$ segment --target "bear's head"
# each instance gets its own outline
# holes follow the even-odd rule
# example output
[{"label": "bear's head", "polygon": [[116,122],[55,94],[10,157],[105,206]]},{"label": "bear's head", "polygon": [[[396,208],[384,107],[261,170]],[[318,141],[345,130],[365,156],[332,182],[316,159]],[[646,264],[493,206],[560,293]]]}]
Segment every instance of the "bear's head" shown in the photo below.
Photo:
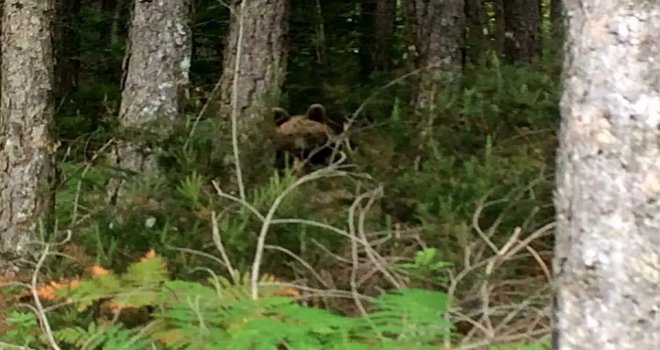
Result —
[{"label": "bear's head", "polygon": [[[314,165],[320,165],[327,164],[333,154],[334,148],[332,141],[336,134],[333,129],[329,126],[324,106],[320,104],[314,104],[309,106],[305,114],[301,115],[290,116],[287,111],[279,107],[273,109],[275,121],[275,129],[273,140],[277,155],[277,167],[282,168],[291,164],[290,162],[301,161],[307,164]],[[289,159],[289,164],[286,163],[287,154]]]}]

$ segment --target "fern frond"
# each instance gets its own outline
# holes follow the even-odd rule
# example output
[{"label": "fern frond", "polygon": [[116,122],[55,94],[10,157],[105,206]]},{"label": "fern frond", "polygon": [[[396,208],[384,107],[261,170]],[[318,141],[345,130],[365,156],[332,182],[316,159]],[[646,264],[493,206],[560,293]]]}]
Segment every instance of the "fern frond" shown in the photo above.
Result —
[{"label": "fern frond", "polygon": [[404,289],[395,292],[382,295],[373,302],[374,311],[365,317],[365,322],[359,328],[361,335],[370,330],[376,331],[378,335],[406,343],[411,342],[418,345],[428,344],[451,332],[452,324],[443,317],[450,307],[448,294],[422,289]]},{"label": "fern frond", "polygon": [[105,298],[109,298],[122,291],[123,287],[120,278],[112,272],[108,272],[107,274],[94,276],[92,279],[81,281],[77,285],[67,288],[58,288],[55,292],[57,296],[72,299],[78,306],[78,310],[83,311],[89,307],[94,301]]},{"label": "fern frond", "polygon": [[150,340],[133,330],[128,330],[118,325],[108,325],[98,326],[94,323],[90,323],[87,329],[80,327],[70,327],[54,332],[55,338],[60,341],[74,346],[80,349],[93,349],[101,347],[104,350],[141,350],[146,348],[152,344]]},{"label": "fern frond", "polygon": [[132,264],[128,267],[127,272],[122,277],[125,286],[134,286],[139,287],[160,284],[168,279],[166,265],[162,257],[155,254],[144,258],[140,261]]}]

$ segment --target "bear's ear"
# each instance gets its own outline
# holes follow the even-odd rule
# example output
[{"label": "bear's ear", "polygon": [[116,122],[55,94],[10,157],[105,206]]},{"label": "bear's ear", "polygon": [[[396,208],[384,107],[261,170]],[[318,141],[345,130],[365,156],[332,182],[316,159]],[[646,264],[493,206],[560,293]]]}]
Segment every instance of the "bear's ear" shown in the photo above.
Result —
[{"label": "bear's ear", "polygon": [[311,120],[321,123],[326,123],[326,111],[324,106],[320,104],[313,104],[308,107],[306,114],[306,117]]},{"label": "bear's ear", "polygon": [[286,122],[290,119],[289,113],[284,109],[279,107],[276,107],[272,109],[272,110],[275,123],[276,126],[279,126]]}]

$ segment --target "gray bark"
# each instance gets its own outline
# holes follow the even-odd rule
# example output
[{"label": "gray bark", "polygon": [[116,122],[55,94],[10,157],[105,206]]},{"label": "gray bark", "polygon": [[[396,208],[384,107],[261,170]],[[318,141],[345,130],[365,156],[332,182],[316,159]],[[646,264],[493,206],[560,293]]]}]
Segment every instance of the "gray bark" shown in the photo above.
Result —
[{"label": "gray bark", "polygon": [[422,69],[415,106],[416,111],[432,111],[436,104],[435,98],[444,86],[459,86],[462,73],[462,52],[465,17],[463,0],[405,0],[404,4],[407,25],[409,33],[409,53],[416,69]]},{"label": "gray bark", "polygon": [[[270,94],[277,94],[284,80],[287,64],[287,53],[286,40],[288,33],[288,1],[284,0],[274,1],[248,1],[243,6],[244,13],[241,13],[241,0],[235,0],[231,17],[229,34],[224,58],[220,89],[220,108],[219,115],[223,120],[228,121],[232,113],[232,107],[236,107],[238,123],[238,129],[243,136],[249,134],[255,127],[262,115]],[[235,91],[237,100],[232,102],[232,95]],[[236,66],[237,57],[240,50],[239,66]],[[241,37],[242,46],[238,47],[239,36]],[[238,80],[234,86],[234,79]]]},{"label": "gray bark", "polygon": [[558,159],[556,208],[558,213],[558,227],[554,265],[557,283],[555,349],[654,350],[660,347],[660,61],[660,2],[653,0],[608,1],[586,0],[565,0],[568,19],[567,48],[564,72],[564,90],[561,102],[562,121]]},{"label": "gray bark", "polygon": [[[287,66],[288,50],[287,44],[289,4],[289,0],[269,1],[248,1],[234,0],[231,13],[230,28],[223,57],[223,71],[220,81],[218,121],[222,143],[216,143],[216,148],[221,152],[231,150],[222,159],[228,170],[224,190],[234,193],[238,190],[241,199],[245,197],[245,184],[270,172],[272,164],[265,165],[264,161],[274,151],[268,144],[266,135],[273,130],[272,121],[267,110],[278,102],[281,87],[284,81]],[[236,123],[232,124],[234,116]],[[245,161],[242,166],[240,160]]]},{"label": "gray bark", "polygon": [[[116,166],[131,173],[153,175],[158,173],[156,158],[159,143],[171,133],[173,125],[179,115],[180,104],[184,89],[187,85],[191,56],[190,0],[173,0],[149,1],[135,0],[126,59],[127,66],[119,115],[122,139],[117,141],[111,157]],[[120,194],[122,181],[112,181],[109,186],[110,200],[114,201]]]},{"label": "gray bark", "polygon": [[54,74],[53,69],[52,28],[53,0],[5,0],[2,22],[2,60],[0,132],[0,274],[7,274],[9,260],[25,256],[29,251],[25,244],[33,238],[40,220],[47,225],[52,210],[53,200],[52,186],[55,174],[54,154],[57,146],[52,133],[54,108],[52,96]]},{"label": "gray bark", "polygon": [[432,136],[433,128],[438,117],[437,109],[440,97],[449,90],[455,90],[461,87],[462,73],[465,14],[463,0],[404,0],[403,4],[408,38],[408,55],[412,68],[419,71],[417,77],[410,82],[416,89],[412,98],[412,106],[413,114],[418,118],[417,123],[419,138],[415,141],[418,154],[415,161],[415,169],[419,166],[422,155],[428,142]]}]

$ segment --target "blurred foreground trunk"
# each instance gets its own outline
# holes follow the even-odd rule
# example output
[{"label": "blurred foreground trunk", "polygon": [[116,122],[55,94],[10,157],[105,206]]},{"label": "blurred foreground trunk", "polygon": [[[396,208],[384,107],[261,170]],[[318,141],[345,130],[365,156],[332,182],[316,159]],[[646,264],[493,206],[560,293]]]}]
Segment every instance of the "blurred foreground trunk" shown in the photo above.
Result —
[{"label": "blurred foreground trunk", "polygon": [[619,1],[583,0],[565,0],[568,17],[567,47],[564,71],[564,90],[561,103],[562,121],[557,171],[557,232],[554,265],[557,287],[556,302],[555,349],[564,350],[596,349],[629,350],[656,350],[660,345],[660,96],[659,62],[656,58],[660,57],[660,2],[644,0]]}]

